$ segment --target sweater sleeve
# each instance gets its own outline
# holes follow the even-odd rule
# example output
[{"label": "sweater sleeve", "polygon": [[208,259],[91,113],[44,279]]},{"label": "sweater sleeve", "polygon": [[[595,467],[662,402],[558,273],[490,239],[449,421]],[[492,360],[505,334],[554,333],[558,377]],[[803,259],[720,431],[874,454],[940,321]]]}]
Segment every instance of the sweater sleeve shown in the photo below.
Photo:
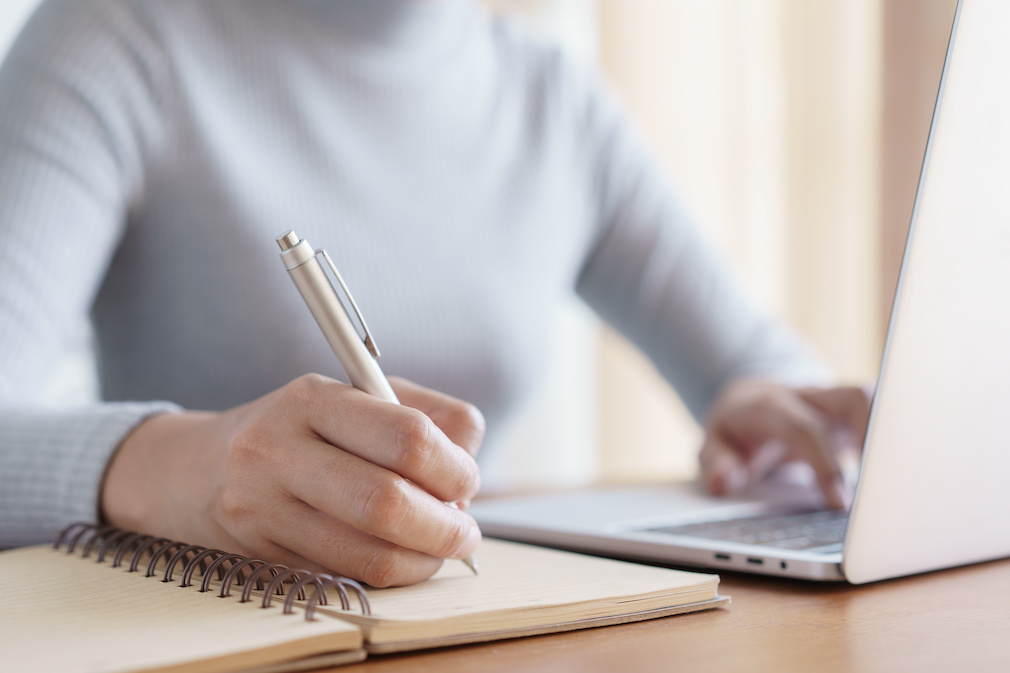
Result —
[{"label": "sweater sleeve", "polygon": [[601,316],[644,351],[677,391],[695,418],[701,421],[721,387],[734,378],[751,375],[767,376],[792,383],[824,383],[831,378],[825,367],[792,331],[755,308],[729,267],[699,231],[677,193],[606,86],[594,80],[581,123],[593,149],[588,164],[594,168],[592,189],[598,201],[598,234],[578,280],[578,292]]},{"label": "sweater sleeve", "polygon": [[70,337],[87,316],[133,206],[143,192],[143,163],[160,143],[163,101],[157,96],[166,76],[148,37],[150,29],[132,13],[109,2],[46,1],[28,23],[0,69],[0,259],[0,548],[51,540],[60,527],[73,520],[95,520],[104,468],[123,437],[147,415],[176,408],[167,402],[102,403],[80,408],[51,408],[43,395]]}]

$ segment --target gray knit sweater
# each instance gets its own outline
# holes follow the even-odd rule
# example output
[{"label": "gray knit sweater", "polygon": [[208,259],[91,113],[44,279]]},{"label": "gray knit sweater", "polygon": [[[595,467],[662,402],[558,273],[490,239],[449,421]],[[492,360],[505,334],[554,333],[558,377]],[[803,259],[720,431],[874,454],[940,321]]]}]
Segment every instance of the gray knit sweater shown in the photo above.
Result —
[{"label": "gray knit sweater", "polygon": [[[682,204],[599,79],[464,0],[62,0],[52,0],[35,14],[0,70],[0,547],[48,540],[67,521],[94,518],[102,471],[119,442],[144,416],[171,408],[222,409],[253,399],[308,371],[340,376],[340,370],[279,262],[273,238],[289,228],[330,251],[380,339],[384,369],[476,403],[486,414],[492,449],[497,430],[534,383],[546,360],[544,333],[560,300],[575,291],[648,354],[699,417],[725,380],[751,372],[806,379],[819,370],[791,336],[754,310],[695,229]],[[42,390],[75,325],[87,317],[96,328],[102,402],[86,408],[43,407]]]}]

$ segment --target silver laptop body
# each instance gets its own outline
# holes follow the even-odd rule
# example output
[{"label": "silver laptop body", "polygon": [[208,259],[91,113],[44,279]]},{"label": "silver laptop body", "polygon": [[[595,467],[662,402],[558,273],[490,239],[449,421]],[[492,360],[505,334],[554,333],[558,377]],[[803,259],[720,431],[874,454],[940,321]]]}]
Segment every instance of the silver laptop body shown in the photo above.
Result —
[{"label": "silver laptop body", "polygon": [[638,560],[793,577],[862,583],[1010,556],[1010,4],[1002,0],[960,0],[955,14],[866,437],[854,501],[847,519],[831,521],[840,540],[822,545],[813,531],[804,548],[776,547],[775,533],[754,532],[745,524],[731,526],[733,541],[698,537],[713,521],[789,510],[816,517],[820,498],[805,485],[768,484],[751,499],[710,499],[695,485],[607,489],[476,502],[471,511],[487,535]]}]

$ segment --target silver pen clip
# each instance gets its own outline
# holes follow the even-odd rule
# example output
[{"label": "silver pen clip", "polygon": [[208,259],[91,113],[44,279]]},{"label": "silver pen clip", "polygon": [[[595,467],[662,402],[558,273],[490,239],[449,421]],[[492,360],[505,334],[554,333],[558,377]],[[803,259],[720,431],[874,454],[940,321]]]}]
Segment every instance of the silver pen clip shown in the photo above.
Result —
[{"label": "silver pen clip", "polygon": [[327,252],[323,249],[317,249],[314,254],[317,255],[322,255],[341,287],[363,330],[365,336],[364,343],[369,352],[376,358],[380,358],[380,353],[369,331],[366,323],[361,313],[348,288]]}]

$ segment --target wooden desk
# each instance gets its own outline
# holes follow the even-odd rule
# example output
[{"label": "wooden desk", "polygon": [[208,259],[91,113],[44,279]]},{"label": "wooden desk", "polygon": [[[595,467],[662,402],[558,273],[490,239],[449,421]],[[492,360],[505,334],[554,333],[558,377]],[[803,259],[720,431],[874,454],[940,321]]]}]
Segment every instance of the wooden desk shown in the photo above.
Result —
[{"label": "wooden desk", "polygon": [[628,625],[403,655],[377,656],[362,664],[333,670],[342,673],[378,673],[382,671],[413,671],[434,673],[520,671],[618,671],[672,671],[677,673],[737,671],[787,672],[964,671],[1010,671],[1010,560],[857,587],[839,584],[819,584],[723,574],[722,592],[733,596],[734,603],[726,609]]}]

